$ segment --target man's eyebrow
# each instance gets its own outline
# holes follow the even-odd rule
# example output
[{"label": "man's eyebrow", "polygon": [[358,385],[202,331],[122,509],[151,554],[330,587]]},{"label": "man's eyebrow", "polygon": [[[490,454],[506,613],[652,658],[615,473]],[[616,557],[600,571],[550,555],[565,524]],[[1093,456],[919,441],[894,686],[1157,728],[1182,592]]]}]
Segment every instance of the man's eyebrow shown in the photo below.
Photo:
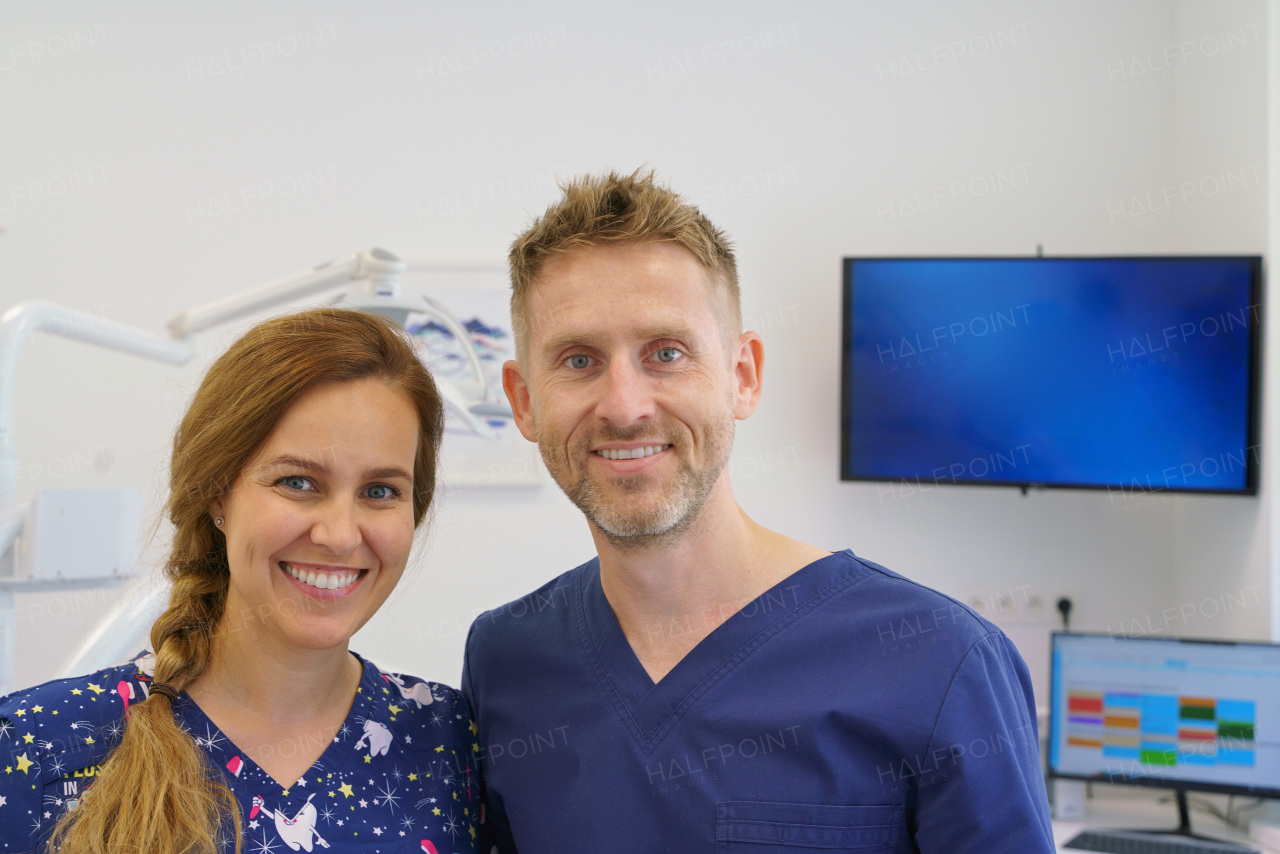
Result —
[{"label": "man's eyebrow", "polygon": [[575,346],[582,346],[590,343],[591,339],[589,335],[573,333],[557,336],[544,343],[541,349],[543,354],[548,357],[553,356],[563,350]]},{"label": "man's eyebrow", "polygon": [[640,330],[636,333],[638,337],[648,341],[664,339],[676,339],[690,344],[697,339],[697,333],[692,327],[680,324],[672,324]]},{"label": "man's eyebrow", "polygon": [[[303,457],[298,457],[287,454],[275,457],[262,463],[259,468],[273,468],[282,467],[295,468],[318,474],[329,474],[329,468],[319,460]],[[383,479],[400,478],[413,482],[413,476],[402,468],[394,466],[376,468],[366,471],[364,475],[364,479]]]},{"label": "man's eyebrow", "polygon": [[[690,345],[696,340],[697,334],[692,327],[681,324],[671,324],[643,329],[628,333],[633,337],[647,341],[666,339],[675,339]],[[543,344],[542,351],[545,356],[551,357],[566,349],[576,346],[591,346],[599,340],[590,333],[573,332],[554,337]]]}]

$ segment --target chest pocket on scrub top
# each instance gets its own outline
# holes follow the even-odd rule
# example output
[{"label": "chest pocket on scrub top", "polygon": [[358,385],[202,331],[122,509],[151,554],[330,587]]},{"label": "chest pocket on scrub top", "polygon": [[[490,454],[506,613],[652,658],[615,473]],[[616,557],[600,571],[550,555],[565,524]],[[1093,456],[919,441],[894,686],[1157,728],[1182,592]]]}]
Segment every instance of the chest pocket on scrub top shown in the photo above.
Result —
[{"label": "chest pocket on scrub top", "polygon": [[818,851],[853,852],[860,854],[890,854],[895,851],[903,825],[903,807],[898,805],[854,806],[836,806],[754,801],[730,801],[717,804],[716,838],[718,854],[814,854]]}]

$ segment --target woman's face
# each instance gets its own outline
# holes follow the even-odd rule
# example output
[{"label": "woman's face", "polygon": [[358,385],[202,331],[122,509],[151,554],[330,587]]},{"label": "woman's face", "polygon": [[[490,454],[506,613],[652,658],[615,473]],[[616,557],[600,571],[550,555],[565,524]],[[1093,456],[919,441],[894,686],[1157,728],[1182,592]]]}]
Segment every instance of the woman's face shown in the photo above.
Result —
[{"label": "woman's face", "polygon": [[418,438],[418,415],[405,394],[378,379],[326,383],[305,393],[288,410],[228,492],[209,507],[213,517],[223,516],[231,578],[222,630],[247,632],[244,641],[316,650],[342,648],[386,600],[404,570],[413,540],[413,471]]}]

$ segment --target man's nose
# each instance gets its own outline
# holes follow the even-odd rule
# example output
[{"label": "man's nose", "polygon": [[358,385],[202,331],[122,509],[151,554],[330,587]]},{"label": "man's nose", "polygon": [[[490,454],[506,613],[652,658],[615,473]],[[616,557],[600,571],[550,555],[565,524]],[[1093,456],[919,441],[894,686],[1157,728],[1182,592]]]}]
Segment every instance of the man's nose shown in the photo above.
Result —
[{"label": "man's nose", "polygon": [[654,410],[651,382],[635,364],[625,359],[616,359],[611,361],[603,378],[600,396],[596,409],[597,416],[615,426],[624,427],[651,416]]}]

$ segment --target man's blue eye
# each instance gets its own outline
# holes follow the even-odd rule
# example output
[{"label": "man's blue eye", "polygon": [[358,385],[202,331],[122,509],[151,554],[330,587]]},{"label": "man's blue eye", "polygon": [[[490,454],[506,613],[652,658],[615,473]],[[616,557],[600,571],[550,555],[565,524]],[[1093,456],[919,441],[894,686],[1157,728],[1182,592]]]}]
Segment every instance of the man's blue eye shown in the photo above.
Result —
[{"label": "man's blue eye", "polygon": [[589,357],[584,354],[576,354],[569,357],[567,361],[570,367],[577,369],[584,369],[588,367],[590,362]]},{"label": "man's blue eye", "polygon": [[668,363],[672,362],[678,359],[681,354],[679,350],[671,347],[666,347],[657,349],[654,354],[656,359],[661,362]]}]

